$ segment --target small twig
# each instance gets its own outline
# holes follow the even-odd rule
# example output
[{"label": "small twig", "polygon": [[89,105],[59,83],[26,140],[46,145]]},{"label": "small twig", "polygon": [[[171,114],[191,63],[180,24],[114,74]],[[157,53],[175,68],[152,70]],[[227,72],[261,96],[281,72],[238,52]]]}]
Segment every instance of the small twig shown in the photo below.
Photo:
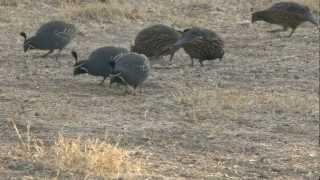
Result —
[{"label": "small twig", "polygon": [[20,132],[17,127],[16,124],[13,119],[11,119],[11,123],[15,131],[22,146],[26,149],[27,149],[26,146],[26,145],[20,133]]},{"label": "small twig", "polygon": [[144,118],[146,122],[148,121],[148,117],[149,109],[147,109],[144,113]]},{"label": "small twig", "polygon": [[30,126],[30,121],[27,121],[27,149],[29,153],[31,149],[30,146],[31,141]]}]

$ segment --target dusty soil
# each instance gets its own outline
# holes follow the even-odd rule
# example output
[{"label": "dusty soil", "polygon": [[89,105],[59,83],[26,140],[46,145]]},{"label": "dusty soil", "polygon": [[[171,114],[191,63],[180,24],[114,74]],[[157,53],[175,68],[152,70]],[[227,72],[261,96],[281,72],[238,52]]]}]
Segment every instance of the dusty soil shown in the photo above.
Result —
[{"label": "dusty soil", "polygon": [[[250,24],[250,7],[260,9],[271,1],[233,1],[219,1],[163,1],[160,7],[172,7],[168,17],[163,9],[157,13],[145,11],[147,19],[119,22],[99,22],[92,20],[75,18],[71,19],[81,32],[59,58],[61,65],[54,61],[54,57],[38,58],[44,52],[36,51],[23,53],[20,30],[32,34],[41,23],[54,18],[64,18],[56,4],[44,1],[37,3],[31,1],[0,7],[0,150],[0,176],[4,179],[42,178],[54,176],[50,170],[15,161],[8,153],[11,146],[19,142],[16,134],[9,124],[9,119],[14,119],[23,136],[28,121],[30,122],[32,136],[45,140],[49,145],[59,132],[68,137],[86,137],[109,138],[126,148],[140,148],[147,159],[150,176],[145,178],[158,179],[316,179],[320,176],[319,133],[319,32],[315,27],[307,23],[300,27],[291,38],[286,38],[287,33],[273,34],[265,32],[276,27],[264,23]],[[91,51],[101,46],[112,45],[129,48],[137,32],[143,27],[160,22],[184,28],[188,25],[202,26],[214,30],[222,36],[227,46],[224,61],[207,61],[202,69],[198,64],[193,67],[189,67],[190,60],[181,49],[174,58],[174,68],[152,69],[151,76],[144,84],[142,94],[134,95],[124,95],[123,90],[116,87],[98,86],[100,79],[85,75],[76,77],[72,76],[73,59],[70,54],[71,49],[77,50],[82,58],[86,58]],[[152,1],[142,1],[152,6],[156,9],[156,3]],[[165,65],[168,58],[164,57]]]}]

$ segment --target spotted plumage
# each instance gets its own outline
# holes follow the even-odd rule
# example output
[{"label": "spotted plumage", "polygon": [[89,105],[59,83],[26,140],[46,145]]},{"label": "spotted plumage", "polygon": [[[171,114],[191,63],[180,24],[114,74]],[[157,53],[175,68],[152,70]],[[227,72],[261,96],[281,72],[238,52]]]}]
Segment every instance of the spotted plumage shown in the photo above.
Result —
[{"label": "spotted plumage", "polygon": [[43,24],[37,31],[35,35],[29,38],[27,36],[25,32],[21,32],[20,35],[24,37],[24,41],[23,48],[25,53],[29,50],[35,49],[42,50],[48,50],[49,52],[42,56],[44,57],[50,54],[55,50],[59,50],[59,52],[63,50],[70,42],[73,38],[75,34],[76,30],[75,26],[71,24],[66,23],[62,21],[50,21],[50,22]]},{"label": "spotted plumage", "polygon": [[124,48],[108,46],[107,47],[103,47],[99,48],[92,52],[87,60],[84,60],[78,61],[78,57],[77,53],[73,50],[72,54],[75,59],[74,70],[73,72],[74,76],[82,74],[87,74],[85,73],[95,76],[99,76],[103,77],[103,79],[100,84],[102,85],[106,79],[112,71],[111,63],[117,55],[128,52],[128,50]]},{"label": "spotted plumage", "polygon": [[135,53],[129,53],[127,54],[121,54],[114,58],[115,60],[113,64],[112,63],[113,69],[113,71],[111,76],[110,85],[114,83],[118,83],[124,85],[128,85],[134,88],[135,89],[139,86],[147,79],[149,74],[150,66],[148,58],[144,55]]},{"label": "spotted plumage", "polygon": [[275,4],[269,8],[265,10],[254,12],[252,15],[252,23],[256,22],[257,21],[264,21],[273,24],[279,25],[283,27],[283,29],[279,29],[270,31],[270,32],[274,32],[287,31],[289,27],[290,28],[292,29],[288,37],[291,37],[293,33],[294,33],[298,26],[305,22],[310,22],[315,25],[318,26],[317,22],[311,13],[309,8],[306,6],[293,2],[280,2]]},{"label": "spotted plumage", "polygon": [[190,29],[186,29],[183,33],[182,37],[173,45],[176,47],[183,47],[186,53],[190,56],[191,60],[191,63],[192,67],[194,63],[193,59],[198,59],[201,66],[203,66],[203,61],[207,60],[222,59],[224,55],[224,43],[222,39],[214,32],[208,29],[196,27],[194,27]]},{"label": "spotted plumage", "polygon": [[177,49],[172,48],[172,46],[177,40],[181,35],[181,33],[173,28],[165,25],[159,24],[158,24],[146,28],[140,31],[136,37],[134,43],[135,44],[131,47],[131,51],[137,53],[146,55],[149,58],[154,59],[158,59],[162,56],[165,56],[170,55],[170,62],[172,59]]}]

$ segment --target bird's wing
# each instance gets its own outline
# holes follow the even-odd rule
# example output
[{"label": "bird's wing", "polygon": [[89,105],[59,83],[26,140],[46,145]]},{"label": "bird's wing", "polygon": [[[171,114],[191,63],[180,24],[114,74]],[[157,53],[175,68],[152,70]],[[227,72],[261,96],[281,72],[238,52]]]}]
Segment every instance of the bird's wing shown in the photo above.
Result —
[{"label": "bird's wing", "polygon": [[72,38],[75,33],[76,29],[75,31],[75,28],[69,27],[67,28],[62,29],[64,30],[54,30],[54,35],[60,38],[64,39],[68,39]]},{"label": "bird's wing", "polygon": [[303,14],[310,11],[308,7],[306,6],[295,3],[279,2],[281,3],[278,3],[274,5],[270,8],[270,10],[279,11],[283,11],[291,13],[302,14]]}]

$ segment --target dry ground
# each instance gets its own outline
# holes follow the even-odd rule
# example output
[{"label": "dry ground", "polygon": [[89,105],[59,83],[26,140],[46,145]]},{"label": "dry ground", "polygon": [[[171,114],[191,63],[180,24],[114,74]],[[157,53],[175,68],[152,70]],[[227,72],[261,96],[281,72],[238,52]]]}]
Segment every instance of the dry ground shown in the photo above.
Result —
[{"label": "dry ground", "polygon": [[[60,133],[67,138],[100,138],[129,151],[136,150],[132,157],[141,159],[144,163],[145,173],[128,176],[124,179],[318,179],[320,174],[319,135],[319,31],[310,24],[306,23],[298,29],[292,38],[285,38],[286,33],[278,34],[270,34],[265,31],[275,27],[264,23],[250,24],[250,9],[259,10],[277,1],[263,0],[259,1],[249,0],[177,0],[107,1],[102,4],[82,2],[75,0],[40,1],[32,0],[1,0],[0,9],[0,173],[1,179],[82,179],[86,178],[99,179],[97,174],[86,176],[71,169],[61,168],[58,163],[51,167],[34,160],[17,156],[14,152],[20,147],[19,139],[11,123],[14,119],[23,139],[39,139],[48,147],[53,146]],[[135,35],[142,28],[154,23],[164,23],[181,29],[191,26],[201,26],[209,28],[221,34],[226,43],[226,53],[223,61],[206,62],[204,68],[187,66],[191,62],[181,49],[174,59],[176,68],[164,69],[153,69],[150,77],[144,86],[142,95],[124,95],[118,87],[99,86],[96,78],[88,76],[72,77],[73,60],[69,51],[75,48],[83,59],[94,49],[102,46],[111,45],[129,47]],[[51,19],[64,19],[75,24],[80,31],[74,42],[66,49],[60,58],[61,66],[55,62],[54,56],[44,59],[36,57],[44,52],[31,52],[24,54],[22,50],[22,38],[18,35],[20,31],[26,31],[28,35],[32,34],[39,25]],[[317,1],[307,1],[317,13],[318,8]],[[30,131],[26,131],[29,123]]]}]

